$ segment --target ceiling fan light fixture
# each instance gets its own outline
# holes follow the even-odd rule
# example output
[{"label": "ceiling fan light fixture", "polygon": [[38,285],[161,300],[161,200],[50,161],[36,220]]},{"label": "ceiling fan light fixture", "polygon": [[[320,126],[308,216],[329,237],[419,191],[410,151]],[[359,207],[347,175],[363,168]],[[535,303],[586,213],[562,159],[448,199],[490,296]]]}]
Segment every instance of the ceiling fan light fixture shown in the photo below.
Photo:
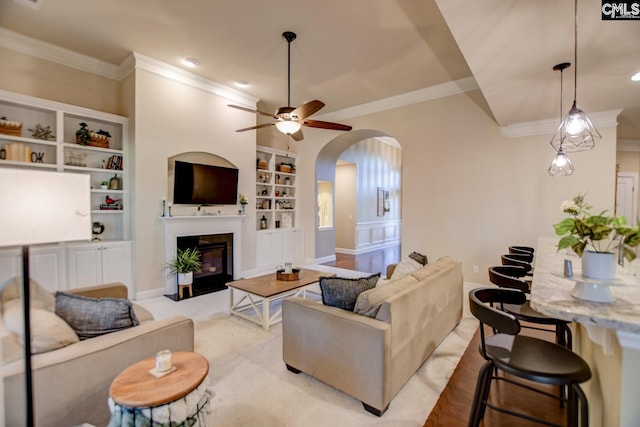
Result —
[{"label": "ceiling fan light fixture", "polygon": [[281,132],[285,134],[293,134],[299,131],[302,125],[299,122],[290,120],[281,120],[275,123],[276,128]]},{"label": "ceiling fan light fixture", "polygon": [[195,68],[198,64],[199,66],[199,61],[193,58],[185,58],[183,61],[183,63],[187,66],[191,68]]},{"label": "ceiling fan light fixture", "polygon": [[634,81],[640,81],[640,71],[631,76],[631,80]]}]

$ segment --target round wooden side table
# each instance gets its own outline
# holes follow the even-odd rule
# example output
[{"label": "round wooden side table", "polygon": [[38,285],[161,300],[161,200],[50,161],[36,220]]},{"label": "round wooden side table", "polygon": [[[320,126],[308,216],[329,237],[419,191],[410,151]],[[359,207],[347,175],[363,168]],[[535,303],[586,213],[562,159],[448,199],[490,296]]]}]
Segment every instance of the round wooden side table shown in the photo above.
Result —
[{"label": "round wooden side table", "polygon": [[207,361],[202,355],[192,352],[173,352],[172,357],[172,364],[177,369],[159,378],[152,375],[149,371],[155,367],[155,357],[149,358],[136,363],[125,369],[114,379],[110,387],[109,394],[114,404],[126,409],[131,409],[134,414],[136,409],[149,408],[150,417],[153,421],[153,409],[165,405],[172,404],[197,389],[206,379],[209,367]]}]

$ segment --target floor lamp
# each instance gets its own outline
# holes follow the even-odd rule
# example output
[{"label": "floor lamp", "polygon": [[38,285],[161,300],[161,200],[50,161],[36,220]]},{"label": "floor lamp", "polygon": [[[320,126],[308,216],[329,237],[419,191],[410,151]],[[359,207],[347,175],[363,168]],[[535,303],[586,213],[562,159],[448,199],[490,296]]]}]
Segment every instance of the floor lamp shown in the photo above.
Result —
[{"label": "floor lamp", "polygon": [[31,359],[29,263],[29,245],[91,239],[90,175],[20,169],[0,168],[0,225],[2,229],[0,236],[0,247],[22,247],[22,291],[24,326],[25,392],[26,426],[30,427],[34,425],[33,394]]}]

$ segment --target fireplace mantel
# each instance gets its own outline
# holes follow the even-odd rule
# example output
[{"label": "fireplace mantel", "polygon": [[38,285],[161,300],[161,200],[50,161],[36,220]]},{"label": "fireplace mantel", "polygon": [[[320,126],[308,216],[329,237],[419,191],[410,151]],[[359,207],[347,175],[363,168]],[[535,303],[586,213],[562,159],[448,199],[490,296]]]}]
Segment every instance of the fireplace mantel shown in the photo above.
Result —
[{"label": "fireplace mantel", "polygon": [[[165,263],[168,263],[176,255],[177,249],[177,237],[188,236],[233,233],[233,275],[236,279],[239,275],[241,263],[241,237],[242,223],[247,217],[243,215],[204,215],[202,216],[183,216],[159,217],[164,226],[164,231]],[[174,294],[178,291],[175,277],[168,277],[165,283],[165,294]]]}]

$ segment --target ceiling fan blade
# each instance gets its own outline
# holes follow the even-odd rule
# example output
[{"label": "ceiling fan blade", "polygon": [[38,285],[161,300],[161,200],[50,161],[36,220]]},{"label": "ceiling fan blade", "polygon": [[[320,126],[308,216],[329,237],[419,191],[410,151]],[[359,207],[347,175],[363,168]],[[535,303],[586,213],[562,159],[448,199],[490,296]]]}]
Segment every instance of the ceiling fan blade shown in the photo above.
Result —
[{"label": "ceiling fan blade", "polygon": [[325,129],[345,131],[349,131],[353,128],[351,126],[335,123],[323,121],[313,120],[303,120],[302,123],[305,126]]},{"label": "ceiling fan blade", "polygon": [[248,108],[240,106],[228,104],[227,106],[233,108],[245,111],[270,117],[276,119],[278,118],[273,114],[264,112],[257,110],[255,110]]},{"label": "ceiling fan blade", "polygon": [[301,129],[297,130],[299,131],[289,135],[296,141],[300,141],[304,139],[304,136]]},{"label": "ceiling fan blade", "polygon": [[318,111],[326,105],[323,102],[318,100],[312,100],[296,108],[290,113],[292,116],[296,116],[298,120],[304,119],[310,116]]},{"label": "ceiling fan blade", "polygon": [[239,132],[251,130],[262,128],[272,126],[275,124],[273,123],[264,123],[266,124],[262,124],[250,127],[239,129],[235,131],[238,132]]}]

